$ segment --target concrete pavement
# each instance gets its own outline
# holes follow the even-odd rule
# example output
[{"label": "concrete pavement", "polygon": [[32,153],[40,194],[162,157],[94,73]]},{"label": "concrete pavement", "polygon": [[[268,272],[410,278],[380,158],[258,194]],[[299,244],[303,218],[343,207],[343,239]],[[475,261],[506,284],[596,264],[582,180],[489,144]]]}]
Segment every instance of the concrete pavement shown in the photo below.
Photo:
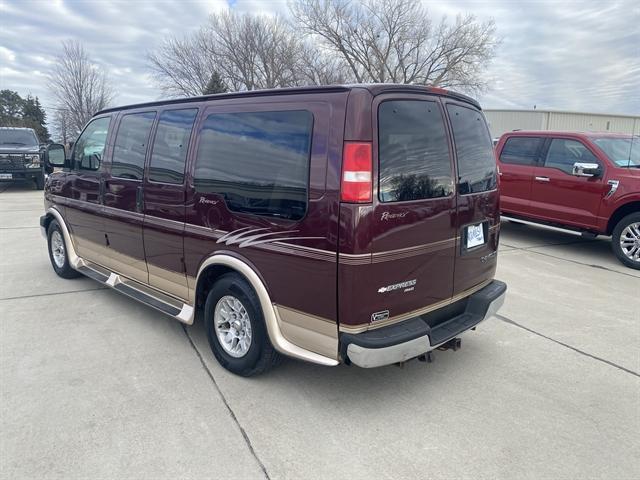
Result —
[{"label": "concrete pavement", "polygon": [[187,328],[88,279],[62,280],[52,271],[37,223],[42,211],[42,194],[25,186],[0,185],[0,436],[0,479],[213,478],[217,479],[380,478],[581,478],[638,478],[640,463],[640,272],[622,267],[612,255],[607,238],[591,240],[525,226],[503,225],[498,277],[510,285],[507,300],[499,315],[463,337],[462,351],[437,353],[434,364],[413,363],[370,370],[347,367],[325,368],[290,360],[267,375],[251,379],[238,378],[221,369],[210,352],[201,323]]}]

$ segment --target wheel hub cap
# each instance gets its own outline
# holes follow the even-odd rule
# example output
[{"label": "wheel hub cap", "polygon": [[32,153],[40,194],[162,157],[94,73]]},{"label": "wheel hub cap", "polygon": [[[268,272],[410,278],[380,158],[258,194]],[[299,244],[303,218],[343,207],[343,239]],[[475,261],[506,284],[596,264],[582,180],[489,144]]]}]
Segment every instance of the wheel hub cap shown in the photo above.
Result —
[{"label": "wheel hub cap", "polygon": [[252,334],[250,318],[246,309],[240,300],[231,295],[225,295],[217,302],[214,313],[214,323],[217,337],[220,344],[226,352],[233,357],[238,358],[243,357],[248,351],[251,345]]},{"label": "wheel hub cap", "polygon": [[623,253],[626,257],[635,262],[640,262],[640,222],[629,224],[622,232],[620,238],[620,246]]},{"label": "wheel hub cap", "polygon": [[65,250],[64,243],[61,233],[57,230],[52,233],[51,240],[51,251],[53,259],[55,263],[58,268],[62,268],[64,266],[65,258]]}]

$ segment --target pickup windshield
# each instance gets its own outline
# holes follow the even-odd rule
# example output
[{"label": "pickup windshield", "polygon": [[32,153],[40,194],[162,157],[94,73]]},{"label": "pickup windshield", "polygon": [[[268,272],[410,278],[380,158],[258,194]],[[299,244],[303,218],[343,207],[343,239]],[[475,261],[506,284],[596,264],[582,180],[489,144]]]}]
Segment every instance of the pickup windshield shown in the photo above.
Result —
[{"label": "pickup windshield", "polygon": [[33,131],[27,129],[23,130],[17,129],[0,129],[0,145],[32,146],[38,146],[38,141]]},{"label": "pickup windshield", "polygon": [[621,138],[602,137],[594,139],[594,143],[603,150],[610,160],[620,167],[636,168],[640,168],[640,136],[633,136],[635,137]]}]

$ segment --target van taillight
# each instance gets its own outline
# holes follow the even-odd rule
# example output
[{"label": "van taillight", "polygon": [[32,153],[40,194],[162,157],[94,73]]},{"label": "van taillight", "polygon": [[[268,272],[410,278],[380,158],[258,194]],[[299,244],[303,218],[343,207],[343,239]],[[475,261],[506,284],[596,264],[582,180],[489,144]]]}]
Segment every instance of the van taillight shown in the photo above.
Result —
[{"label": "van taillight", "polygon": [[343,164],[341,188],[341,200],[344,202],[357,203],[367,203],[372,201],[372,144],[363,142],[345,142],[343,153]]}]

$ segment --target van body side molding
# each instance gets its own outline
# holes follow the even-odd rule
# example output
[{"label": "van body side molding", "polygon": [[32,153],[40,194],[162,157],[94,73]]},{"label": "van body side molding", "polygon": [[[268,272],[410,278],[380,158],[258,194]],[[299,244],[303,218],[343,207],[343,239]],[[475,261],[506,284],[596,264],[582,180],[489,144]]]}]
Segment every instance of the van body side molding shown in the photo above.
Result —
[{"label": "van body side molding", "polygon": [[224,254],[214,254],[206,259],[201,265],[197,275],[196,286],[206,268],[212,265],[224,265],[236,271],[244,276],[254,289],[259,299],[271,343],[279,352],[285,355],[312,363],[328,366],[335,366],[339,364],[337,357],[337,348],[336,351],[336,358],[331,358],[311,351],[294,344],[285,338],[280,327],[275,309],[265,286],[255,271],[247,264],[241,260],[233,256]]}]

